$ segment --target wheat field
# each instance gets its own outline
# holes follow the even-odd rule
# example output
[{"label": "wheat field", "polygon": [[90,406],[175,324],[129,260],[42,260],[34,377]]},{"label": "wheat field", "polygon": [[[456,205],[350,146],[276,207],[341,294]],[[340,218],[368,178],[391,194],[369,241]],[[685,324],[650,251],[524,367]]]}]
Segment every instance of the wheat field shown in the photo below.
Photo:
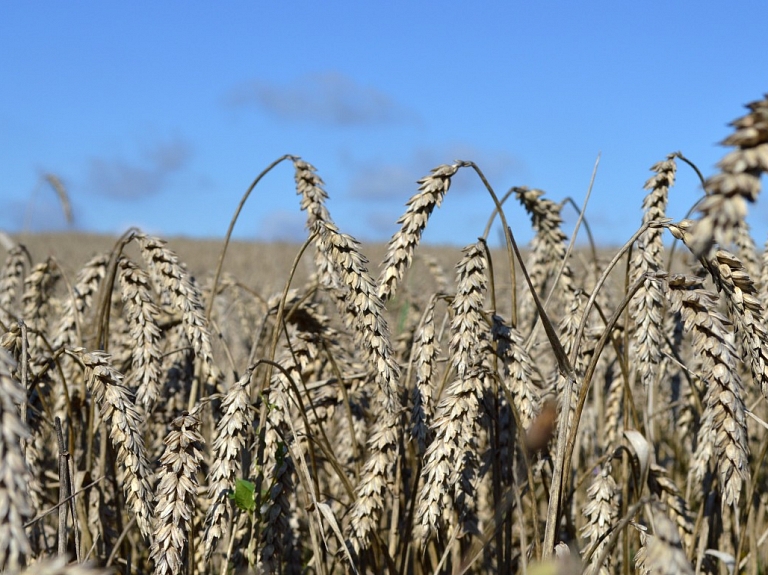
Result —
[{"label": "wheat field", "polygon": [[[36,260],[21,237],[8,241],[0,282],[0,569],[10,573],[238,574],[243,573],[529,574],[763,573],[768,567],[768,481],[763,464],[768,448],[768,322],[768,263],[746,225],[747,203],[758,200],[761,174],[768,170],[768,95],[735,121],[716,174],[701,182],[705,195],[681,222],[666,217],[666,205],[678,169],[697,169],[690,159],[673,152],[652,167],[638,227],[623,247],[609,251],[579,247],[562,231],[562,205],[539,190],[516,186],[499,196],[471,160],[439,166],[422,178],[377,266],[369,262],[358,242],[338,229],[326,205],[327,193],[315,167],[298,157],[284,156],[265,169],[243,198],[240,208],[265,173],[280,162],[291,162],[308,236],[302,247],[283,246],[280,276],[248,263],[229,265],[239,247],[228,243],[240,209],[210,263],[193,272],[169,243],[132,228],[84,261]],[[438,256],[418,244],[434,209],[450,199],[451,180],[460,169],[474,172],[485,189],[489,216],[505,229],[505,249],[489,250],[486,230],[473,245]],[[504,214],[523,209],[530,217],[535,239],[519,249]]]}]

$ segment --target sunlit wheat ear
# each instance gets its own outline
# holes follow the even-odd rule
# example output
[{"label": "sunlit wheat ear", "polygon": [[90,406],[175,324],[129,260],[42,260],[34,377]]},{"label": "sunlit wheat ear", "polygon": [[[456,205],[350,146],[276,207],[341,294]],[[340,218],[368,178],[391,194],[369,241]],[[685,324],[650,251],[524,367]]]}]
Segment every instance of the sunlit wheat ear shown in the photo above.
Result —
[{"label": "sunlit wheat ear", "polygon": [[125,475],[123,483],[127,506],[135,515],[137,524],[143,535],[148,538],[151,533],[152,503],[149,481],[150,471],[142,435],[143,423],[134,403],[131,391],[122,384],[123,376],[112,367],[109,355],[103,352],[85,352],[79,350],[74,353],[86,367],[86,378],[89,390],[109,431],[112,442],[117,452],[117,462],[118,472],[122,471]]},{"label": "sunlit wheat ear", "polygon": [[381,406],[379,415],[375,422],[367,444],[368,453],[366,462],[360,474],[360,480],[356,488],[356,499],[350,512],[350,527],[349,538],[355,551],[359,552],[369,546],[372,534],[377,528],[386,507],[385,495],[392,490],[390,486],[394,476],[394,469],[398,453],[399,415],[388,408],[388,400],[381,391],[379,394]]},{"label": "sunlit wheat ear", "polygon": [[760,262],[761,264],[760,274],[757,276],[761,279],[758,284],[759,288],[759,294],[764,305],[764,306],[768,306],[768,241],[767,239],[764,245]]},{"label": "sunlit wheat ear", "polygon": [[658,506],[653,514],[653,523],[655,530],[654,535],[641,535],[642,546],[637,552],[635,561],[638,572],[642,574],[675,575],[694,575],[694,568],[688,560],[682,547],[680,535],[675,525]]},{"label": "sunlit wheat ear", "polygon": [[[764,397],[768,398],[768,334],[764,325],[765,309],[756,286],[741,261],[728,251],[720,249],[714,252],[709,259],[703,261],[718,290],[724,294],[730,317],[745,355],[749,359],[753,382],[759,386]],[[689,222],[683,222],[678,225],[669,227],[673,234],[688,245],[690,241]]]},{"label": "sunlit wheat ear", "polygon": [[13,311],[17,309],[17,300],[23,284],[25,267],[30,260],[29,254],[24,246],[20,245],[16,245],[9,251],[0,274],[0,322],[8,328],[13,318]]},{"label": "sunlit wheat ear", "polygon": [[347,288],[347,304],[354,312],[356,335],[362,345],[362,351],[367,356],[370,368],[374,370],[374,379],[386,398],[387,409],[395,414],[400,408],[398,389],[399,368],[393,357],[390,336],[381,299],[376,294],[376,286],[366,267],[367,262],[360,252],[358,243],[349,236],[341,233],[331,224],[318,222],[316,228],[319,233],[318,244],[320,250],[330,255],[339,283]]},{"label": "sunlit wheat ear", "polygon": [[457,289],[452,305],[453,315],[450,346],[452,366],[457,374],[437,407],[433,426],[434,439],[425,452],[422,474],[423,484],[418,497],[416,534],[424,539],[429,537],[445,526],[447,520],[455,513],[465,530],[472,530],[475,505],[472,499],[472,483],[476,462],[475,435],[487,369],[484,362],[491,350],[488,326],[483,317],[482,306],[487,285],[485,249],[479,242],[464,249],[464,256],[457,267]]},{"label": "sunlit wheat ear", "polygon": [[119,280],[121,297],[124,303],[124,313],[130,326],[130,333],[133,344],[131,373],[126,382],[132,388],[136,389],[136,401],[143,405],[147,413],[151,412],[160,392],[160,373],[162,353],[159,344],[161,332],[157,324],[159,311],[153,301],[149,279],[144,271],[128,259],[124,258],[119,262],[120,270]]},{"label": "sunlit wheat ear", "polygon": [[242,453],[251,423],[253,410],[249,399],[248,384],[252,374],[252,370],[247,370],[243,377],[227,391],[220,408],[221,416],[216,426],[216,435],[212,445],[214,454],[208,477],[208,495],[211,501],[205,521],[204,543],[206,560],[210,559],[218,541],[225,535],[230,517],[230,508],[228,498],[229,491],[233,489],[240,473]]},{"label": "sunlit wheat ear", "polygon": [[619,507],[619,492],[616,483],[611,474],[611,467],[608,463],[601,469],[596,470],[591,483],[587,490],[588,501],[583,510],[583,514],[588,521],[582,529],[582,536],[588,540],[589,544],[585,549],[589,549],[602,538],[602,542],[595,547],[591,555],[593,563],[589,567],[587,573],[608,574],[613,564],[610,555],[597,572],[595,562],[600,557],[603,549],[607,543],[607,535],[617,520]]},{"label": "sunlit wheat ear", "polygon": [[325,182],[317,175],[315,167],[302,159],[296,158],[294,162],[296,189],[296,193],[301,196],[300,205],[301,209],[307,213],[307,229],[312,230],[318,221],[327,222],[331,221],[330,215],[325,205],[328,198],[327,194],[323,187]]},{"label": "sunlit wheat ear", "polygon": [[204,313],[202,294],[183,265],[179,261],[174,252],[167,248],[164,240],[137,233],[136,238],[140,246],[143,258],[147,264],[152,278],[161,294],[170,299],[168,303],[174,311],[180,313],[185,332],[195,351],[196,356],[202,360],[206,376],[210,375],[213,368],[213,363],[209,332]]},{"label": "sunlit wheat ear", "polygon": [[12,374],[14,367],[14,360],[4,350],[0,350],[0,570],[15,570],[27,562],[31,553],[31,547],[23,525],[33,514],[29,492],[31,478],[22,450],[22,442],[27,440],[30,436],[29,430],[20,417],[19,406],[26,402],[26,394],[21,384]]},{"label": "sunlit wheat ear", "polygon": [[199,432],[200,421],[195,413],[186,413],[172,421],[170,432],[165,440],[165,450],[161,458],[155,498],[156,512],[150,558],[154,563],[154,574],[159,575],[174,575],[184,572],[185,563],[187,558],[189,533],[195,506],[198,482],[197,477],[203,458],[201,451],[204,441]]},{"label": "sunlit wheat ear", "polygon": [[408,200],[406,213],[396,222],[402,226],[392,237],[388,244],[387,252],[382,265],[382,271],[378,281],[379,288],[378,295],[384,302],[395,294],[398,284],[407,269],[411,264],[414,252],[419,243],[423,231],[434,208],[439,207],[451,183],[451,179],[459,169],[459,164],[442,165],[432,170],[430,175],[418,181],[420,185],[417,193]]},{"label": "sunlit wheat ear", "polygon": [[505,324],[501,316],[492,316],[492,336],[496,346],[496,352],[503,362],[503,383],[507,385],[521,419],[521,423],[524,430],[528,430],[531,424],[540,411],[540,395],[543,379],[538,367],[523,346],[523,338],[516,329]]},{"label": "sunlit wheat ear", "polygon": [[[266,459],[264,463],[265,495],[260,511],[263,524],[258,559],[265,573],[279,573],[282,565],[290,564],[290,554],[295,551],[295,538],[290,522],[292,511],[290,496],[294,489],[295,466],[286,443],[289,433],[287,395],[288,386],[285,375],[281,371],[274,376],[268,399],[269,403],[264,439]],[[294,367],[294,374],[298,376],[298,370]]]},{"label": "sunlit wheat ear", "polygon": [[753,282],[738,258],[724,250],[718,250],[710,261],[708,268],[715,283],[725,295],[729,313],[744,351],[749,360],[754,383],[760,386],[763,396],[768,398],[768,335],[765,328],[765,311]]},{"label": "sunlit wheat ear", "polygon": [[418,453],[423,454],[426,447],[433,437],[430,427],[433,418],[436,389],[436,378],[437,361],[440,351],[439,343],[435,337],[434,311],[437,298],[432,296],[423,315],[422,321],[417,331],[414,343],[414,356],[413,361],[416,374],[416,381],[411,393],[413,404],[411,418],[412,437],[416,440]]},{"label": "sunlit wheat ear", "polygon": [[704,184],[708,194],[699,206],[701,216],[693,230],[692,247],[697,256],[705,255],[715,242],[726,248],[734,241],[734,230],[747,215],[747,201],[752,202],[756,201],[761,189],[760,180],[761,174],[768,171],[768,95],[762,100],[751,103],[747,106],[750,112],[732,123],[736,131],[723,141],[723,145],[736,147],[719,162],[720,173],[708,179]]},{"label": "sunlit wheat ear", "polygon": [[756,290],[760,293],[762,284],[761,281],[762,268],[761,261],[761,256],[754,239],[750,227],[745,220],[734,229],[734,243],[736,254],[735,254],[742,263],[746,271],[755,285]]},{"label": "sunlit wheat ear", "polygon": [[[743,401],[743,387],[737,371],[733,369],[739,359],[729,337],[730,322],[716,310],[718,297],[704,289],[700,279],[692,276],[673,275],[668,279],[671,313],[680,313],[684,325],[692,340],[693,349],[702,359],[701,376],[706,383],[705,406],[699,435],[699,452],[706,449],[709,442],[713,441],[723,505],[738,505],[743,484],[749,480],[748,451],[745,407]],[[692,479],[700,484],[709,461],[698,452],[691,467]]]},{"label": "sunlit wheat ear", "polygon": [[[540,296],[545,296],[552,282],[566,255],[566,236],[562,229],[561,205],[543,197],[544,191],[523,187],[512,188],[518,200],[530,215],[532,224],[535,234],[530,246],[531,252],[527,266],[528,272],[534,287]],[[574,291],[573,281],[570,266],[566,266],[560,279],[558,285],[567,292]]]},{"label": "sunlit wheat ear", "polygon": [[[638,360],[632,362],[636,366],[639,379],[647,388],[656,378],[664,347],[663,314],[666,298],[663,291],[665,284],[650,276],[664,268],[663,228],[653,227],[645,231],[638,240],[632,254],[630,284],[645,275],[642,285],[630,302],[630,316],[635,326],[632,336],[634,355]],[[665,161],[659,162],[651,168],[655,173],[645,184],[645,189],[649,190],[643,202],[643,224],[665,217],[669,188],[674,184],[676,172],[675,156],[671,153]]]}]

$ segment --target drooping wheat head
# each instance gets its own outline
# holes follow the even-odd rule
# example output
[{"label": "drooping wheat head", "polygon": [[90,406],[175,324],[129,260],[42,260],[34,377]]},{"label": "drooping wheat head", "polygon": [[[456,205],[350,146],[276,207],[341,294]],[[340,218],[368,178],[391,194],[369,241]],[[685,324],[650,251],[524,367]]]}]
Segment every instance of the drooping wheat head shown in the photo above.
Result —
[{"label": "drooping wheat head", "polygon": [[414,252],[420,241],[422,233],[434,208],[440,206],[445,195],[450,187],[451,179],[459,169],[459,164],[442,165],[432,170],[431,174],[419,180],[419,191],[408,200],[406,213],[396,222],[402,226],[392,237],[388,244],[386,255],[381,267],[382,271],[378,280],[378,295],[383,301],[387,301],[395,294],[397,287],[405,272],[411,264]]},{"label": "drooping wheat head", "polygon": [[760,175],[768,170],[768,95],[762,100],[753,102],[748,105],[749,113],[733,122],[734,132],[723,141],[723,145],[736,147],[719,162],[720,173],[708,179],[705,183],[707,195],[699,206],[700,218],[697,222],[692,233],[691,243],[694,253],[699,257],[707,254],[715,242],[727,250],[733,241],[735,231],[747,214],[747,202],[756,202],[761,188]]}]

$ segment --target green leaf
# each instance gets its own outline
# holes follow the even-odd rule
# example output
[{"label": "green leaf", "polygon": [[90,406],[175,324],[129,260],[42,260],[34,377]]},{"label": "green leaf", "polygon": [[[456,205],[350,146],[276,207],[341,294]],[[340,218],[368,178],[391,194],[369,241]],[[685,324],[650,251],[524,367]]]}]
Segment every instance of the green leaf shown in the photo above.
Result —
[{"label": "green leaf", "polygon": [[239,509],[250,512],[255,509],[255,500],[254,496],[255,490],[255,484],[249,481],[242,479],[237,479],[234,492],[229,494],[230,499],[233,499]]}]

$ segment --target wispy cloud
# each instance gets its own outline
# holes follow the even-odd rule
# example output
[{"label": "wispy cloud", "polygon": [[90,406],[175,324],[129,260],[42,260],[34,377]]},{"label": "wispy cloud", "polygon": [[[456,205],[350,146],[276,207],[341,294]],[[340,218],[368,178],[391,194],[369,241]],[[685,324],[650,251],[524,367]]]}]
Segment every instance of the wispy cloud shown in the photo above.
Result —
[{"label": "wispy cloud", "polygon": [[29,200],[11,199],[0,204],[0,229],[13,232],[41,232],[60,231],[71,229],[58,202],[55,198],[42,197],[38,194],[33,194]]},{"label": "wispy cloud", "polygon": [[241,85],[233,89],[226,98],[227,104],[236,107],[256,107],[282,120],[297,121],[308,121],[323,125],[338,127],[414,122],[418,115],[391,98],[388,94],[372,86],[362,85],[351,78],[338,72],[322,72],[301,76],[289,84],[278,85],[256,80]]},{"label": "wispy cloud", "polygon": [[91,158],[88,174],[88,189],[95,193],[123,200],[142,198],[154,195],[162,191],[170,176],[184,167],[191,157],[191,147],[179,138],[168,142],[161,143],[145,151],[141,160],[137,162],[132,162],[119,158]]},{"label": "wispy cloud", "polygon": [[304,227],[306,219],[304,213],[284,210],[276,210],[263,217],[259,227],[256,231],[256,237],[261,240],[268,241],[301,242],[307,238],[308,234]]},{"label": "wispy cloud", "polygon": [[[520,177],[525,170],[524,162],[508,152],[481,149],[465,144],[453,144],[442,149],[417,149],[401,161],[396,163],[359,162],[348,157],[343,161],[353,175],[350,183],[349,196],[362,199],[383,200],[395,198],[410,197],[417,189],[417,180],[428,175],[431,169],[443,164],[452,163],[456,160],[474,161],[493,184],[506,186],[518,183],[509,180],[509,178]],[[457,176],[452,183],[452,194],[463,193],[480,185],[478,179]]]}]

